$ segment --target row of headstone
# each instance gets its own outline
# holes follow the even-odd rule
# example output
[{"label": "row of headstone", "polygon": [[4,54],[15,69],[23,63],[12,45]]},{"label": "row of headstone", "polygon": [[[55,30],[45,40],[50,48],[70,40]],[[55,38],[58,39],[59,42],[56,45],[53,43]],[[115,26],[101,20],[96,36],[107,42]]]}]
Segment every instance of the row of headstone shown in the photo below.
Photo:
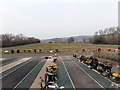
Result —
[{"label": "row of headstone", "polygon": [[[17,49],[19,50],[13,50],[7,51],[7,50],[3,52],[6,53],[13,53],[11,54],[16,53],[31,53],[32,52],[36,53],[40,53],[44,52],[40,49],[36,49],[30,50],[31,49],[27,50],[21,50]],[[103,49],[99,48],[95,50],[92,50],[93,52],[95,51],[100,52],[104,51],[108,51],[109,52],[114,50],[110,49]],[[57,49],[53,50],[49,50],[46,52],[50,52],[50,51],[58,53],[59,52],[63,52],[61,51],[60,51]],[[83,49],[82,48],[82,52],[87,52],[89,50]],[[116,51],[118,52],[117,49]],[[91,51],[91,50],[90,50],[90,51]]]},{"label": "row of headstone", "polygon": [[[94,51],[101,52],[101,49],[99,48],[96,50],[91,50]],[[89,50],[82,49],[82,52],[87,52]]]},{"label": "row of headstone", "polygon": [[[19,50],[11,50],[7,52],[9,53],[13,53],[11,54],[18,53],[25,53],[30,52],[28,53],[34,52],[35,53],[39,52],[42,53],[42,50],[41,49],[37,50],[38,49],[30,50],[21,50],[17,49]],[[5,50],[5,52],[6,52],[6,51]]]},{"label": "row of headstone", "polygon": [[120,50],[118,49],[105,49],[97,48],[99,49],[95,49],[89,50],[94,52],[96,51],[99,52],[120,52]]},{"label": "row of headstone", "polygon": [[[42,50],[41,49],[37,50],[39,49],[29,50],[21,50],[17,49],[19,50],[11,50],[7,52],[9,53],[13,53],[11,54],[18,53],[28,53],[26,52],[31,53],[31,52],[38,53],[42,53]],[[55,49],[54,52],[58,52],[58,49]],[[4,51],[5,54],[6,51],[8,50]]]}]

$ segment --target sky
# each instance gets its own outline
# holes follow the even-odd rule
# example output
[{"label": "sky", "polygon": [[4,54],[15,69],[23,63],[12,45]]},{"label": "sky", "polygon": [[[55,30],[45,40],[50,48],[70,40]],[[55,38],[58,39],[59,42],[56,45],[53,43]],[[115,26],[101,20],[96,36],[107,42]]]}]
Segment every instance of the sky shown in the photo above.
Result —
[{"label": "sky", "polygon": [[4,34],[5,33],[19,34],[23,34],[26,36],[34,37],[42,39],[45,39],[59,37],[66,37],[84,35],[92,35],[97,31],[101,29],[103,29],[111,27],[118,26],[118,1],[120,0],[1,0],[0,3],[0,33]]}]

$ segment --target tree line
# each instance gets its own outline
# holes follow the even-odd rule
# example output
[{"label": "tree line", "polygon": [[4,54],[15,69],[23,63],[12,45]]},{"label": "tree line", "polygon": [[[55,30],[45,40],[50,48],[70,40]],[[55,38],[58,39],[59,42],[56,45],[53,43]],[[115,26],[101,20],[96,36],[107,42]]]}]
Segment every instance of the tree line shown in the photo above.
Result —
[{"label": "tree line", "polygon": [[0,34],[0,47],[7,47],[14,46],[23,45],[36,43],[40,43],[40,39],[33,37],[26,37],[22,34],[15,35],[7,33],[5,34]]},{"label": "tree line", "polygon": [[90,38],[90,43],[97,44],[107,44],[116,45],[114,44],[119,45],[120,45],[120,37],[119,39],[120,35],[120,28],[118,27],[109,27],[111,28],[107,28],[103,30],[100,30],[96,32],[95,33],[93,37],[94,38]]}]

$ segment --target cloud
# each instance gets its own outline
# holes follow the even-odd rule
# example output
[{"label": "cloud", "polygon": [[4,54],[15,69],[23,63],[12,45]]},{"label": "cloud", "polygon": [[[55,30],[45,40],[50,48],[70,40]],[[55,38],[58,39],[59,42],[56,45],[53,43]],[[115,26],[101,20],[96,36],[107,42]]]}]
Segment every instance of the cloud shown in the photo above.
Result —
[{"label": "cloud", "polygon": [[0,25],[0,29],[4,31],[2,32],[6,32],[16,34],[22,33],[28,36],[36,36],[42,38],[57,37],[73,35],[88,34],[92,34],[99,29],[104,29],[104,28],[112,26],[117,25],[117,3],[115,3],[119,0],[2,0],[2,2],[0,6],[1,9],[0,12],[3,16],[3,20],[2,25],[0,22],[0,24],[2,27]]},{"label": "cloud", "polygon": [[62,2],[118,2],[120,0],[1,0],[1,2],[45,2],[43,3],[48,2],[57,2],[55,3],[59,2],[57,3]]}]

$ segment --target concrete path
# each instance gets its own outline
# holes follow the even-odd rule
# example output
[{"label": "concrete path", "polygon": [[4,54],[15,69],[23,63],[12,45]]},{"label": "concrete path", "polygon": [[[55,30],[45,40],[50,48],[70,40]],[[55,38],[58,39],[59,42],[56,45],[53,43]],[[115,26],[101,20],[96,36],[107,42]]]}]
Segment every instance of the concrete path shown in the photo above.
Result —
[{"label": "concrete path", "polygon": [[6,58],[0,58],[0,61],[4,60]]},{"label": "concrete path", "polygon": [[53,59],[48,59],[43,67],[34,81],[30,88],[40,88],[40,76],[43,80],[45,78],[46,68],[47,67],[52,65],[53,61]]},{"label": "concrete path", "polygon": [[[38,65],[39,61],[40,63],[42,59],[40,58],[35,58],[33,59],[28,63],[24,65],[18,69],[14,71],[11,73],[10,73],[1,79],[0,80],[2,80],[2,85],[3,89],[6,88],[10,88],[8,89],[13,90],[13,88],[14,88],[19,85],[19,83],[23,82],[24,79],[29,75],[32,70],[35,70],[33,69],[37,66],[35,65]],[[27,82],[26,83],[26,84],[30,82],[30,79],[26,79],[29,81]]]},{"label": "concrete path", "polygon": [[7,65],[6,65],[2,67],[0,67],[0,73],[5,71],[17,65],[30,59],[32,58],[30,57],[28,58],[24,58],[18,61],[16,61]]},{"label": "concrete path", "polygon": [[[68,70],[68,74],[70,75],[71,79],[72,83],[73,81],[74,88],[102,88],[104,87],[102,86],[95,80],[87,73],[83,70],[83,68],[79,66],[75,63],[74,62],[70,57],[64,57],[63,62],[64,63],[67,70]],[[104,89],[100,89],[102,90]]]}]

